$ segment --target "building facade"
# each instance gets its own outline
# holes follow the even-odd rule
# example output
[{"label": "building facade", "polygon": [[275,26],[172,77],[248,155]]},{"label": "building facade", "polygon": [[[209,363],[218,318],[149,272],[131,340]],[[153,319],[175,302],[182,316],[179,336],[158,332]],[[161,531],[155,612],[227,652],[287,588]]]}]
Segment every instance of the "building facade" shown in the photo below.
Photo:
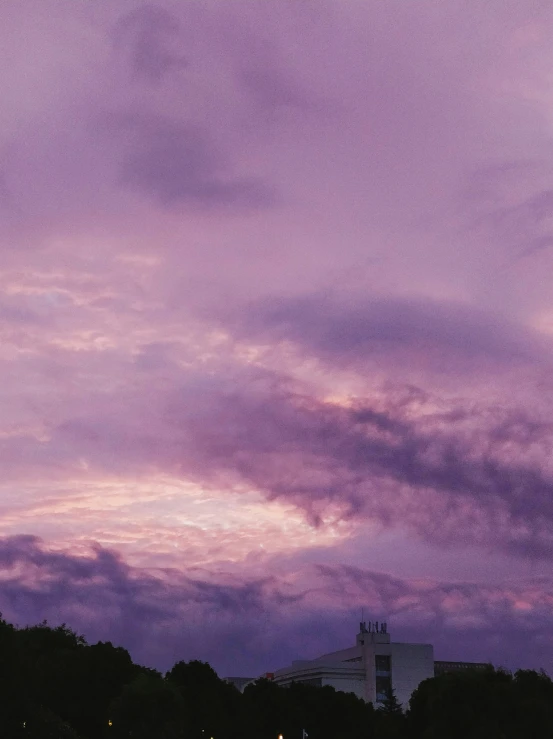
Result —
[{"label": "building facade", "polygon": [[392,643],[385,624],[361,622],[355,646],[323,655],[313,660],[294,661],[291,666],[276,671],[274,677],[275,683],[285,686],[295,682],[319,686],[329,685],[340,691],[355,693],[359,697],[378,706],[385,698],[390,688],[394,690],[399,703],[406,709],[411,695],[421,681],[434,676],[434,663],[433,646],[429,644]]},{"label": "building facade", "polygon": [[434,661],[434,676],[438,676],[447,673],[454,672],[458,672],[475,671],[473,670],[482,671],[487,670],[492,667],[490,663],[482,663],[451,661]]}]

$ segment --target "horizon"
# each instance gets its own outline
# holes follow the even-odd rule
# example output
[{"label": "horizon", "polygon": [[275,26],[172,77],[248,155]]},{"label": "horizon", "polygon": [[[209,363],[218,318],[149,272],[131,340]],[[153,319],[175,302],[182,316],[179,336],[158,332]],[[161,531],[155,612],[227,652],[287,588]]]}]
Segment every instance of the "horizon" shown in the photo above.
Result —
[{"label": "horizon", "polygon": [[[80,634],[68,624],[64,623],[58,624],[53,624],[44,619],[41,623],[13,624],[3,618],[3,614],[0,613],[0,619],[16,630],[43,628],[55,630],[60,628],[72,633],[79,639],[84,646],[92,646],[96,643],[109,643],[115,648],[126,648],[117,643],[113,644],[110,640],[94,642],[88,639],[86,634]],[[281,669],[291,666],[287,664],[271,670],[265,670],[258,674],[252,676],[233,674],[221,675],[210,662],[199,657],[189,660],[177,658],[165,669],[160,671],[162,675],[170,670],[180,662],[197,661],[207,664],[214,669],[219,678],[223,680],[254,680],[269,678]],[[290,664],[316,662],[326,656],[349,648],[344,645],[339,649],[320,655],[292,660]],[[518,668],[510,668],[500,665],[495,665],[489,662],[482,663],[470,662],[464,662],[468,665],[474,664],[479,666],[485,664],[497,671],[505,671],[514,674]],[[153,665],[141,664],[133,660],[133,655],[129,652],[130,657],[134,664],[150,669],[159,669]],[[440,660],[434,659],[434,664],[445,664],[464,661],[460,660]],[[380,631],[376,633],[388,633]],[[350,645],[351,649],[356,645]],[[392,640],[392,644],[397,643]],[[547,674],[546,670],[541,670]]]}]

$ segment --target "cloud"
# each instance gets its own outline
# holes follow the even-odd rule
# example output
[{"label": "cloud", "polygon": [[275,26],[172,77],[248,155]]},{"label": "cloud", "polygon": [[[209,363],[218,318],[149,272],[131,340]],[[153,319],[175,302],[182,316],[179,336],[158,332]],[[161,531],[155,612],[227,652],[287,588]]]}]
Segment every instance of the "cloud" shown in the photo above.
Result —
[{"label": "cloud", "polygon": [[[273,572],[262,578],[249,576],[232,577],[206,571],[149,570],[130,567],[115,553],[97,546],[79,554],[53,550],[33,536],[0,540],[0,601],[4,617],[23,625],[47,619],[54,625],[63,621],[92,641],[109,639],[129,649],[134,659],[165,670],[177,660],[198,658],[210,661],[221,674],[256,674],[281,667],[293,659],[309,657],[352,644],[361,605],[375,618],[388,620],[393,639],[417,639],[436,644],[437,658],[491,660],[512,666],[551,667],[544,662],[543,647],[550,643],[552,583],[548,580],[498,584],[492,587],[473,584],[402,580],[360,568],[321,566],[279,571],[278,561],[272,564]],[[511,636],[525,636],[526,644],[523,656]]]},{"label": "cloud", "polygon": [[255,489],[271,500],[287,501],[304,510],[313,524],[319,525],[329,517],[377,521],[388,527],[405,526],[421,538],[447,546],[453,542],[476,543],[535,557],[552,557],[553,477],[550,461],[553,429],[544,407],[543,413],[471,399],[446,400],[422,391],[386,391],[341,403],[319,397],[314,390],[287,376],[258,368],[246,369],[228,364],[225,368],[211,365],[207,374],[184,373],[178,367],[164,365],[162,387],[154,388],[142,368],[128,365],[126,387],[114,392],[98,392],[95,404],[86,404],[80,414],[68,408],[40,439],[22,434],[0,439],[0,457],[8,474],[21,474],[26,459],[33,459],[43,475],[51,476],[68,464],[75,473],[86,468],[89,474],[145,475],[163,473],[235,494],[236,489]]},{"label": "cloud", "polygon": [[[548,652],[551,643],[546,624],[549,620],[552,598],[551,583],[546,580],[532,580],[524,582],[499,582],[491,586],[467,582],[441,582],[429,580],[406,580],[356,567],[320,567],[327,594],[347,602],[366,602],[374,617],[388,621],[393,640],[397,638],[398,629],[406,640],[429,642],[435,646],[435,659],[486,661],[513,669],[539,664],[551,673],[553,665],[542,649]],[[517,644],[522,640],[525,646],[524,655]]]},{"label": "cloud", "polygon": [[311,106],[307,95],[301,91],[295,83],[286,77],[285,73],[279,68],[258,67],[253,66],[245,69],[241,72],[241,80],[257,102],[264,108],[274,109],[283,107],[305,109],[309,109]]},{"label": "cloud", "polygon": [[[314,541],[348,560],[348,534],[368,539],[376,530],[405,545],[404,562],[416,551],[464,556],[464,572],[479,572],[479,553],[487,547],[521,569],[546,567],[552,552],[551,293],[546,261],[551,258],[550,5],[490,0],[467,11],[463,4],[347,2],[233,4],[119,0],[103,3],[32,0],[7,5],[1,35],[0,198],[5,215],[0,228],[0,460],[3,468],[2,525],[10,532],[40,531],[67,542],[87,537],[112,542],[134,562],[179,562],[184,577],[225,587],[226,608],[217,607],[219,595],[206,595],[218,617],[209,622],[209,609],[188,611],[187,653],[192,655],[207,620],[230,649],[259,633],[251,654],[280,628],[296,644],[308,638],[329,605],[256,626],[267,615],[252,605],[251,617],[233,618],[234,592],[281,612],[283,603],[267,596],[271,584],[252,585],[248,572],[265,534],[294,538],[307,557],[316,557]],[[149,642],[141,625],[165,597],[174,633],[182,628],[180,592],[200,600],[200,585],[148,573],[88,554],[111,600],[110,623],[137,629],[135,643],[144,650]],[[12,601],[56,615],[56,601],[39,600],[56,582],[66,603],[78,575],[49,559]],[[183,571],[190,550],[206,566],[230,557],[244,577],[234,584]],[[330,576],[308,570],[300,592],[329,588]],[[398,594],[424,611],[414,587],[381,582]],[[219,549],[215,525],[202,537],[204,515],[226,527]],[[91,578],[79,593],[90,602],[103,601]],[[73,611],[100,631],[102,625],[75,600]],[[156,641],[166,624],[161,611],[153,620]],[[116,598],[116,591],[149,608],[143,611]],[[194,545],[181,544],[190,530],[199,530]],[[476,591],[448,597],[474,603]],[[532,605],[529,618],[541,625],[541,611]],[[481,619],[464,606],[462,619]],[[312,653],[324,650],[316,633]],[[127,579],[142,583],[134,595]]]},{"label": "cloud", "polygon": [[249,306],[237,320],[237,332],[256,340],[286,341],[295,343],[301,352],[309,353],[335,365],[363,363],[376,355],[392,358],[397,351],[414,356],[420,351],[431,365],[449,370],[455,364],[460,370],[468,363],[490,360],[497,362],[527,362],[551,357],[551,353],[532,331],[508,322],[503,318],[461,303],[417,297],[383,297],[365,298],[354,295],[347,299],[327,293],[292,298],[266,297]]},{"label": "cloud", "polygon": [[344,516],[372,517],[386,524],[405,522],[421,535],[435,541],[478,541],[535,556],[552,556],[553,550],[550,528],[553,517],[553,475],[547,460],[553,432],[552,425],[498,408],[452,407],[450,413],[421,406],[413,414],[413,408],[356,401],[349,408],[318,400],[269,379],[266,392],[262,392],[263,379],[257,378],[258,387],[244,393],[238,390],[213,397],[213,410],[191,416],[187,398],[175,396],[168,419],[172,427],[185,435],[190,448],[183,458],[184,470],[194,456],[213,471],[224,470],[231,480],[237,477],[265,492],[271,498],[285,498],[304,508],[316,522],[330,503],[338,505]]},{"label": "cloud", "polygon": [[536,255],[550,246],[553,239],[553,191],[550,186],[551,174],[551,162],[507,161],[502,164],[478,169],[471,176],[465,192],[465,201],[468,207],[477,212],[471,227],[474,231],[483,233],[492,238],[500,240],[516,262],[522,258]]},{"label": "cloud", "polygon": [[180,204],[194,203],[210,207],[230,205],[247,208],[257,208],[269,205],[273,199],[270,189],[264,182],[255,178],[234,176],[227,173],[228,166],[205,131],[197,126],[150,115],[145,116],[129,114],[123,116],[115,127],[127,143],[120,173],[121,182],[131,189],[150,196],[166,207],[173,207]]},{"label": "cloud", "polygon": [[132,73],[135,78],[158,84],[171,72],[184,69],[188,66],[187,57],[179,51],[173,50],[170,46],[178,47],[180,26],[178,18],[162,7],[151,5],[143,5],[134,11],[123,16],[116,25],[114,33],[116,44],[119,48],[130,52],[130,62]]},{"label": "cloud", "polygon": [[[230,637],[233,631],[241,632],[239,621],[241,616],[251,622],[261,617],[265,609],[265,593],[270,591],[270,579],[221,583],[197,572],[195,577],[169,570],[152,571],[133,569],[116,553],[96,545],[86,555],[75,555],[62,551],[49,551],[37,537],[19,536],[0,541],[0,600],[4,617],[23,623],[32,623],[46,618],[52,622],[67,622],[75,628],[85,630],[90,639],[110,638],[132,650],[135,659],[145,658],[167,667],[180,658],[202,657],[196,641],[203,624],[218,618],[220,630],[217,635],[206,635],[206,652],[214,654],[213,636]],[[149,641],[151,645],[144,648],[140,646]]]},{"label": "cloud", "polygon": [[[236,45],[240,47],[234,49],[234,56],[236,61],[238,80],[259,111],[267,116],[274,122],[283,111],[291,111],[296,114],[309,114],[311,121],[330,117],[332,109],[312,84],[302,78],[301,69],[292,67],[287,62],[287,55],[293,51],[287,47],[279,48],[275,40],[263,39],[250,35],[236,41]],[[308,35],[314,29],[309,23],[304,29]]]}]

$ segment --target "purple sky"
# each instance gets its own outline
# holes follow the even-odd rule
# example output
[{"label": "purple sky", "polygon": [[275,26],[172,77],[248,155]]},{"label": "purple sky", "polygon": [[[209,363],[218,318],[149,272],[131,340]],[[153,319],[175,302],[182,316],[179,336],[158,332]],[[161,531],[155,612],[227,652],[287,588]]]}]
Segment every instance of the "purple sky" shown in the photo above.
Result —
[{"label": "purple sky", "polygon": [[363,606],[367,618],[387,620],[393,639],[431,641],[438,659],[470,659],[553,671],[553,219],[553,7],[550,0],[416,0],[272,0],[268,2],[98,0],[3,0],[0,16],[0,465],[0,611],[12,622],[65,621],[91,639],[110,639],[129,648],[134,659],[164,669],[179,659],[207,659],[223,674],[255,674],[352,643]]}]

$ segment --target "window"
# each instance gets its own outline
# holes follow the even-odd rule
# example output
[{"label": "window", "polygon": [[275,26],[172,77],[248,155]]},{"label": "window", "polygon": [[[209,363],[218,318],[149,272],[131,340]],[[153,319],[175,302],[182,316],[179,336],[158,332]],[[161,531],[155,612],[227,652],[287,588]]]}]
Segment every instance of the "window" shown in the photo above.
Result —
[{"label": "window", "polygon": [[376,699],[377,702],[381,702],[386,699],[392,686],[391,677],[391,655],[375,655]]},{"label": "window", "polygon": [[305,678],[307,679],[303,679],[295,680],[294,682],[299,684],[308,685],[316,687],[322,687],[322,678]]},{"label": "window", "polygon": [[383,702],[387,697],[390,691],[392,686],[390,677],[376,676],[376,702]]},{"label": "window", "polygon": [[388,655],[375,655],[375,669],[377,673],[390,673],[391,669],[391,657]]}]

